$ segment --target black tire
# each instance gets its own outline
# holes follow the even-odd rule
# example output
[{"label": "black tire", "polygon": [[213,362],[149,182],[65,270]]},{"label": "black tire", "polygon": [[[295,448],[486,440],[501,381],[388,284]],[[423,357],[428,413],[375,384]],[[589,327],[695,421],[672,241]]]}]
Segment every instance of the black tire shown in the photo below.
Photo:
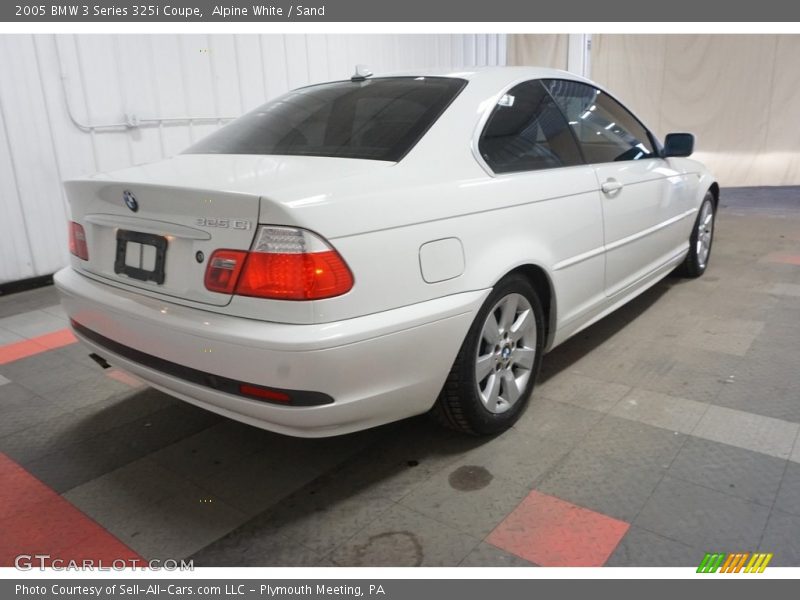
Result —
[{"label": "black tire", "polygon": [[[701,276],[707,268],[710,258],[713,241],[713,236],[715,228],[716,210],[714,197],[709,190],[705,196],[700,206],[697,217],[692,229],[689,244],[689,250],[683,263],[676,269],[676,273],[681,276],[691,278],[697,278]],[[706,207],[710,210],[710,227],[705,228],[708,234],[707,254],[703,261],[698,241],[700,237],[700,229],[701,222],[704,218]]]},{"label": "black tire", "polygon": [[[511,274],[499,282],[488,297],[476,317],[455,360],[444,386],[431,412],[432,416],[441,424],[449,428],[473,435],[492,435],[506,430],[516,422],[524,410],[530,398],[541,363],[545,338],[544,315],[537,293],[529,281],[520,274]],[[484,327],[491,311],[500,325],[503,306],[499,302],[518,302],[519,317],[513,316],[512,323],[516,324],[528,307],[518,298],[517,294],[525,299],[530,307],[535,325],[535,345],[500,338],[497,345],[488,344],[483,334]],[[494,375],[500,378],[495,406],[496,411],[502,405],[504,393],[509,398],[509,384],[501,377],[511,369],[513,378],[519,372],[523,378],[525,371],[530,371],[527,382],[515,401],[506,403],[508,407],[502,412],[492,412],[483,400],[476,370],[479,352],[491,354],[493,361],[506,360],[511,366],[501,371],[502,367],[495,365],[487,377]],[[531,368],[514,365],[517,350],[525,352],[535,347]],[[526,339],[530,341],[530,326],[525,320]],[[505,343],[499,353],[494,349]],[[511,346],[508,357],[503,353]]]}]

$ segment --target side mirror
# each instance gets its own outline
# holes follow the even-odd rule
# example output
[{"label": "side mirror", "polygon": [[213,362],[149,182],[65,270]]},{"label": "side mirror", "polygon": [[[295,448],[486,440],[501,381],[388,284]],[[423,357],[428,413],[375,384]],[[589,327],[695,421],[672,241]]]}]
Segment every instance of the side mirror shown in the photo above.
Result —
[{"label": "side mirror", "polygon": [[689,157],[693,152],[695,139],[693,134],[689,133],[671,133],[666,136],[664,144],[663,153],[663,157]]}]

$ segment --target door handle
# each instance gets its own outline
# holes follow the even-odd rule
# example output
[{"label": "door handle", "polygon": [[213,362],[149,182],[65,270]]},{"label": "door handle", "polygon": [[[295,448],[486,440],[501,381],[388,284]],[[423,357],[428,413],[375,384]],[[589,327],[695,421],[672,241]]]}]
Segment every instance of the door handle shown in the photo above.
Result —
[{"label": "door handle", "polygon": [[617,192],[623,188],[623,184],[620,182],[612,178],[610,178],[601,184],[601,189],[606,195],[611,195]]}]

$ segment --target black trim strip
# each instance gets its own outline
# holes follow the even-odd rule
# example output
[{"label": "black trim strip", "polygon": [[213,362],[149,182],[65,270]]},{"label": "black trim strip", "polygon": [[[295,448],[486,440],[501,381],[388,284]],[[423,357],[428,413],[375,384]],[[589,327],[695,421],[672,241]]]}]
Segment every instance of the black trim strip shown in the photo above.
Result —
[{"label": "black trim strip", "polygon": [[[318,392],[291,390],[267,387],[246,382],[239,381],[205,372],[151,355],[119,343],[91,330],[71,319],[71,325],[77,333],[114,353],[132,361],[171,376],[229,394],[280,406],[317,406],[331,404],[335,401],[326,394]],[[241,385],[246,385],[267,391],[283,393],[289,396],[289,403],[270,400],[241,393],[239,389]]]},{"label": "black trim strip", "polygon": [[8,295],[54,284],[53,283],[53,274],[42,275],[30,278],[8,282],[0,284],[0,296]]}]

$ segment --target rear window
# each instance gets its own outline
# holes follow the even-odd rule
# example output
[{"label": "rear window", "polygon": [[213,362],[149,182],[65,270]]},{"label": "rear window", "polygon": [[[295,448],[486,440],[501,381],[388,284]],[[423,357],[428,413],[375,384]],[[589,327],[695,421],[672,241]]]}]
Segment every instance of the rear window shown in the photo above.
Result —
[{"label": "rear window", "polygon": [[440,77],[393,77],[354,82],[350,81],[323,84],[295,90],[248,113],[195,144],[184,152],[191,154],[240,154],[317,156],[399,161],[419,140],[465,86],[466,80]]}]

